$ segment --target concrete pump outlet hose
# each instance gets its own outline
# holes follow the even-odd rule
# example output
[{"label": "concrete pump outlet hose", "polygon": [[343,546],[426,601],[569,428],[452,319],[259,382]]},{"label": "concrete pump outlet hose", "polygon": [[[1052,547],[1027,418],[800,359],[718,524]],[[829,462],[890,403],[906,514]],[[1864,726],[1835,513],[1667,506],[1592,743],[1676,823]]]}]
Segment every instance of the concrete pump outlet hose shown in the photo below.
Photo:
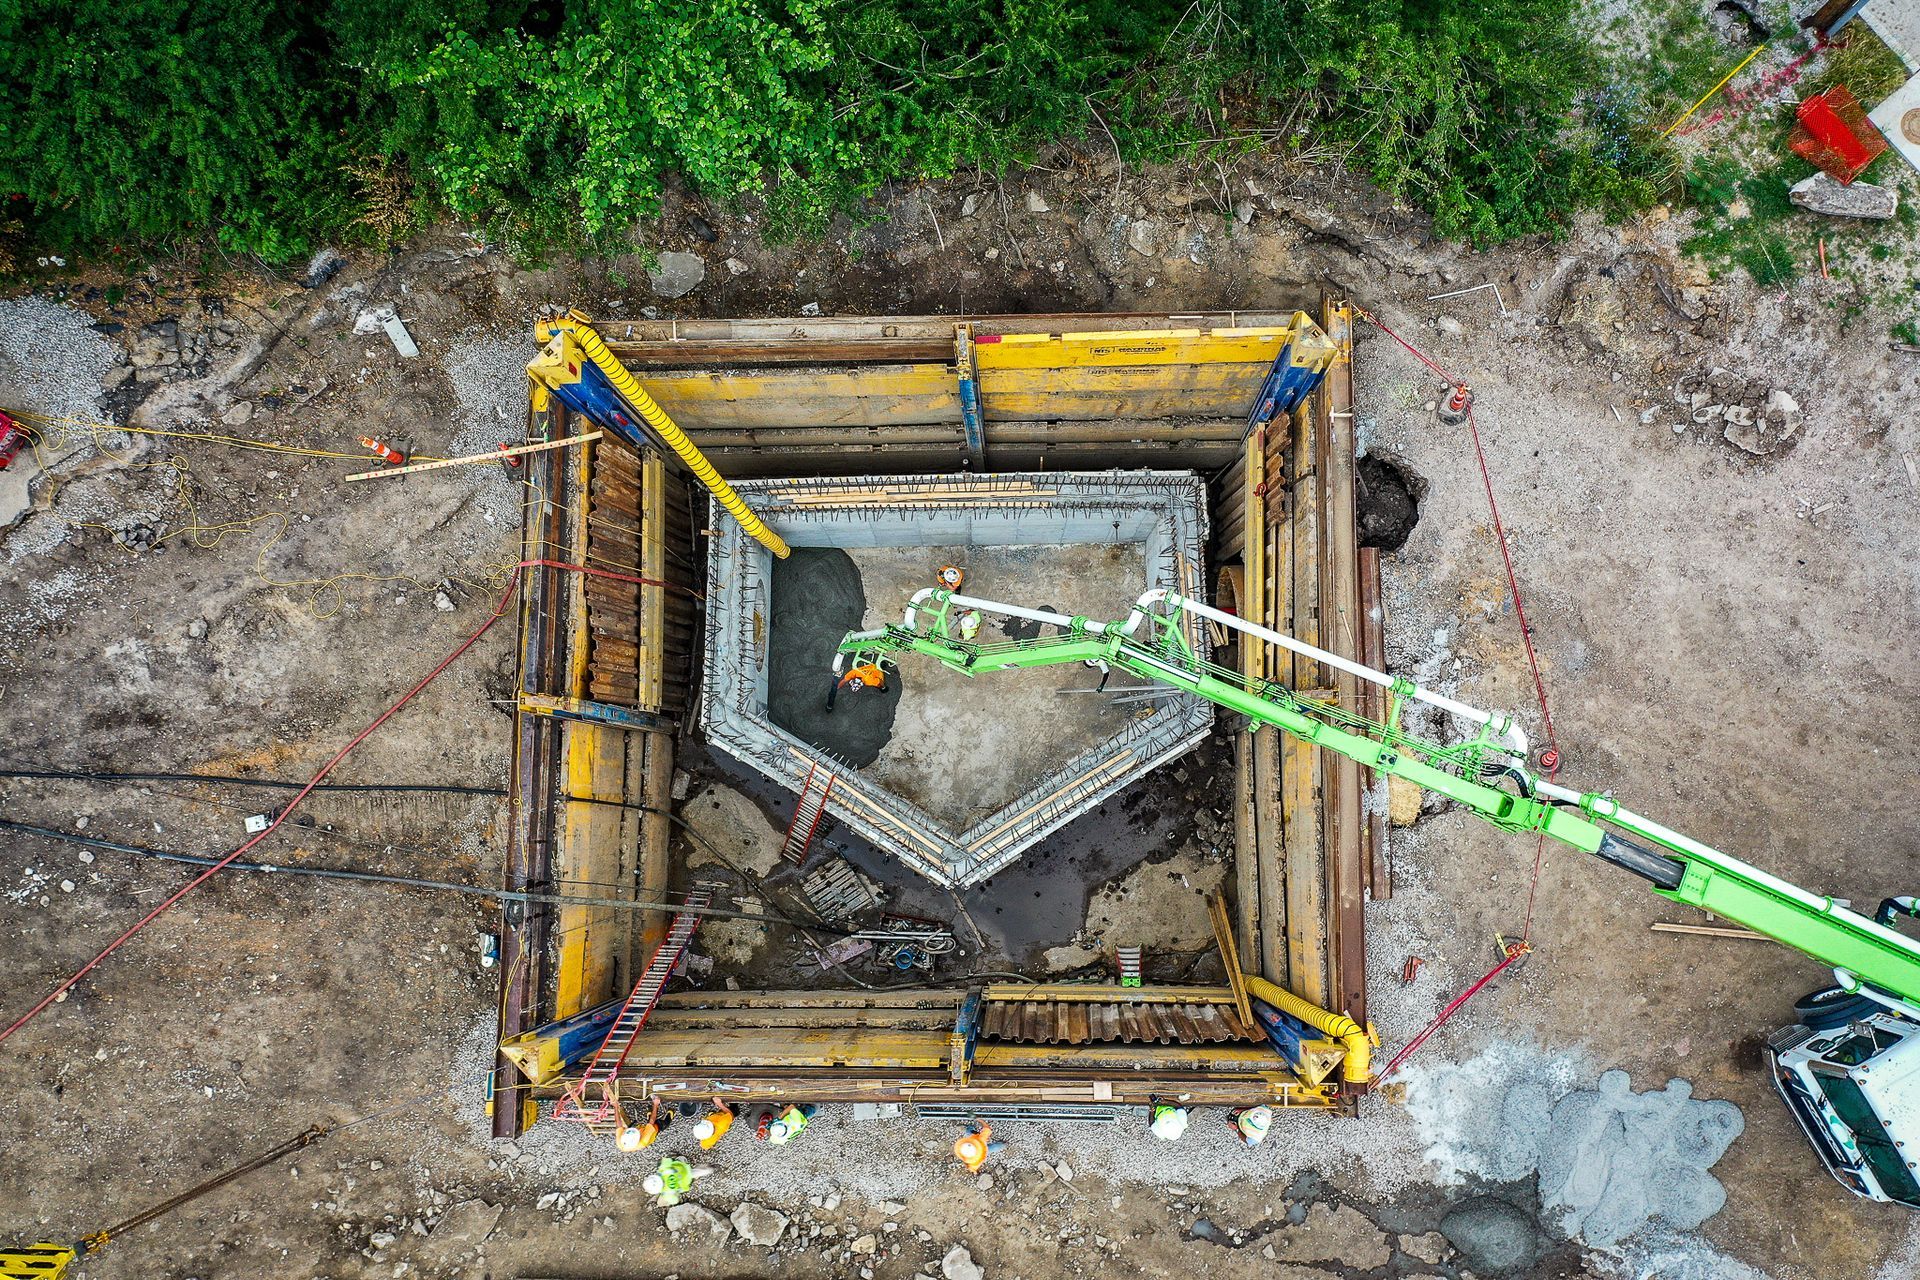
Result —
[{"label": "concrete pump outlet hose", "polygon": [[1342,1071],[1342,1079],[1349,1084],[1364,1085],[1371,1081],[1369,1038],[1364,1029],[1350,1017],[1324,1010],[1265,979],[1248,974],[1244,980],[1248,994],[1302,1021],[1341,1042],[1345,1049]]},{"label": "concrete pump outlet hose", "polygon": [[575,314],[551,321],[551,328],[570,330],[586,356],[593,361],[613,386],[749,534],[781,560],[788,557],[791,549],[739,496],[670,417],[611,352],[593,326]]}]

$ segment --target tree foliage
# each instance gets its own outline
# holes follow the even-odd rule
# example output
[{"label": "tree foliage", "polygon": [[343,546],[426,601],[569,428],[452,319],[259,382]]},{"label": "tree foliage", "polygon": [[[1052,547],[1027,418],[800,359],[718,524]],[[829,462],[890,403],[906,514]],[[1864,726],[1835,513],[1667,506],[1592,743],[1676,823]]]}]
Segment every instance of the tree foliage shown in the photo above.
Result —
[{"label": "tree foliage", "polygon": [[1093,138],[1144,156],[1258,131],[1283,118],[1371,174],[1388,192],[1431,210],[1441,233],[1486,240],[1553,229],[1580,205],[1645,197],[1636,147],[1621,147],[1619,112],[1594,109],[1605,76],[1575,30],[1574,0],[764,0],[515,2],[507,0],[0,0],[0,183],[39,239],[56,244],[205,238],[277,260],[372,222],[357,207],[374,167],[464,218],[591,238],[654,212],[671,175],[720,200],[771,187],[771,206],[791,229],[809,229],[886,182],[1017,163],[1051,141]]}]

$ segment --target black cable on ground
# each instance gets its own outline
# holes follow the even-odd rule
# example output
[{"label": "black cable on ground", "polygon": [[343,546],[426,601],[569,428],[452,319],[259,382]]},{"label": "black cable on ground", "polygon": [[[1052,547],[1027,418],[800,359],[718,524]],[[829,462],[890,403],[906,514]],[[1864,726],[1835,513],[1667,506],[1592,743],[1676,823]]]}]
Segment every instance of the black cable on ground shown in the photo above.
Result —
[{"label": "black cable on ground", "polygon": [[[682,912],[687,904],[571,895],[508,891],[450,882],[345,869],[235,861],[225,864],[233,870],[345,880],[440,890],[507,902],[582,905],[632,910]],[[219,859],[121,843],[52,828],[0,819],[0,829],[110,851],[199,866],[213,866]],[[802,925],[788,918],[733,911],[716,907],[701,908],[701,916],[744,920],[850,936],[854,931],[825,926]]]},{"label": "black cable on ground", "polygon": [[[162,781],[218,783],[261,788],[297,790],[306,785],[302,782],[211,774],[176,772],[116,772],[77,770],[0,769],[0,779],[37,779],[118,782]],[[315,791],[357,792],[417,792],[493,796],[506,796],[506,789],[445,784],[323,783],[311,788]]]}]

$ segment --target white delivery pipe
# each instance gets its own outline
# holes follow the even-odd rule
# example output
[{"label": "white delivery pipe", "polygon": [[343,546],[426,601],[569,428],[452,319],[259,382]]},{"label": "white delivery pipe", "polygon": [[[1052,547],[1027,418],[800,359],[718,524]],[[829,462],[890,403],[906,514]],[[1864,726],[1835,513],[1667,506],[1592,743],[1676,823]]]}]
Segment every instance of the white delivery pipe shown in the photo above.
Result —
[{"label": "white delivery pipe", "polygon": [[[984,611],[1062,627],[1071,627],[1076,618],[1048,611],[1030,609],[995,601],[955,594],[948,597],[952,604]],[[919,631],[916,608],[929,598],[939,593],[939,588],[924,588],[915,593],[905,611],[904,624],[907,629]],[[1105,634],[1113,624],[1090,620],[1083,620],[1088,631]]]},{"label": "white delivery pipe", "polygon": [[[1184,611],[1286,649],[1366,681],[1391,689],[1395,680],[1390,675],[1170,591],[1158,588],[1141,595],[1125,629],[1130,636],[1149,607],[1162,602]],[[1524,758],[1529,746],[1525,732],[1508,717],[1501,717],[1415,685],[1410,692],[1413,698],[1475,724],[1490,726],[1511,752]]]}]

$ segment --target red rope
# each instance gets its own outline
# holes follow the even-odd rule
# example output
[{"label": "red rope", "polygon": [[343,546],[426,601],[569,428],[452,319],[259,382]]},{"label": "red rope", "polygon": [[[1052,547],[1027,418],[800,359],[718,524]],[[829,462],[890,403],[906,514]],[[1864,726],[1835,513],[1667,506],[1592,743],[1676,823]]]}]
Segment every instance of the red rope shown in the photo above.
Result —
[{"label": "red rope", "polygon": [[66,993],[108,957],[198,887],[266,839],[285,822],[299,804],[353,751],[470,649],[506,614],[519,581],[520,571],[531,566],[552,568],[642,584],[681,588],[674,584],[577,564],[550,560],[529,560],[516,565],[498,605],[485,621],[424,677],[369,724],[327,762],[264,829],[227,854],[150,911],[0,1033],[1,1044]]},{"label": "red rope", "polygon": [[1508,945],[1504,959],[1486,974],[1457,996],[1405,1047],[1390,1061],[1388,1065],[1375,1079],[1374,1084],[1384,1082],[1419,1048],[1466,1002],[1530,950],[1528,944],[1523,941]]},{"label": "red rope", "polygon": [[[1548,743],[1547,772],[1549,782],[1556,776],[1560,758],[1546,690],[1503,521],[1497,503],[1489,466],[1475,415],[1469,402],[1466,419],[1494,531],[1497,539]],[[1538,833],[1527,895],[1521,940],[1508,946],[1503,961],[1453,999],[1390,1063],[1379,1079],[1388,1077],[1470,999],[1529,950],[1539,882],[1544,862],[1545,831]],[[1363,308],[1353,307],[1356,313],[1394,340],[1427,367],[1454,386],[1463,385],[1437,363]]]}]

